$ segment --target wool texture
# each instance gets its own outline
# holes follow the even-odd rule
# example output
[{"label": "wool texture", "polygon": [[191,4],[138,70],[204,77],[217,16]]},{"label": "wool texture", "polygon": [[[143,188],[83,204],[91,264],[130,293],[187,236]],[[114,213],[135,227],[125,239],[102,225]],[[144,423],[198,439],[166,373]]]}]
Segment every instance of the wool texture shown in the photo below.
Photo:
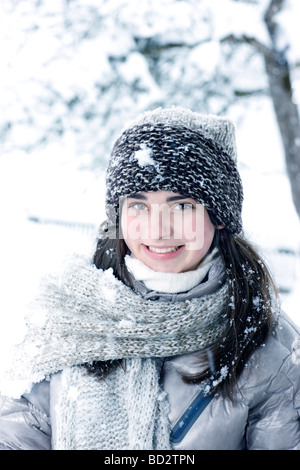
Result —
[{"label": "wool texture", "polygon": [[[114,277],[111,269],[105,271],[99,270],[88,261],[79,257],[61,277],[48,277],[40,296],[32,306],[32,315],[28,323],[28,331],[24,342],[16,348],[11,368],[8,372],[10,380],[21,381],[29,389],[32,384],[50,376],[57,377],[57,372],[61,371],[61,387],[57,408],[57,418],[53,431],[53,445],[59,449],[169,449],[168,400],[160,384],[155,358],[175,356],[200,350],[207,347],[225,335],[229,327],[229,319],[224,315],[228,301],[228,292],[226,282],[214,293],[196,299],[178,302],[154,302],[143,298]],[[104,380],[100,380],[87,372],[82,364],[105,360],[126,359],[126,369],[118,368]],[[5,381],[0,380],[0,392],[5,395]]]},{"label": "wool texture", "polygon": [[158,449],[163,450],[170,449],[169,406],[167,395],[159,386],[158,372],[154,361],[150,359],[127,359],[126,364],[126,373],[123,369],[118,368],[102,381],[97,377],[93,377],[82,367],[65,368],[62,373],[52,379],[51,387],[59,390],[55,410],[56,420],[52,425],[52,447],[56,450],[127,450]]},{"label": "wool texture", "polygon": [[111,214],[115,214],[115,220],[111,222],[118,224],[119,210],[119,204],[123,197],[136,193],[160,190],[172,191],[192,198],[203,205],[214,214],[220,224],[224,224],[229,231],[234,234],[240,233],[242,229],[241,210],[242,212],[243,192],[241,180],[237,167],[234,126],[228,119],[211,116],[206,116],[179,108],[172,108],[167,110],[156,110],[147,113],[133,122],[122,134],[116,142],[113,148],[106,174],[106,204],[108,217],[112,218]]},{"label": "wool texture", "polygon": [[125,260],[126,266],[137,281],[142,281],[145,285],[147,289],[162,293],[172,293],[187,292],[200,283],[201,283],[212,267],[219,252],[217,248],[216,248],[202,260],[200,264],[196,270],[179,273],[169,273],[154,271],[132,255],[126,255]]}]

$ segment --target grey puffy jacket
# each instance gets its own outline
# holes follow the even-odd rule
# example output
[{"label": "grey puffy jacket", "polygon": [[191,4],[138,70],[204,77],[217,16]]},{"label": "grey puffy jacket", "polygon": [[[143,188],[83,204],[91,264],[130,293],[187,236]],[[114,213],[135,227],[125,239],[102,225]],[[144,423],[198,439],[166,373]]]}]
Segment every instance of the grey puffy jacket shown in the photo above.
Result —
[{"label": "grey puffy jacket", "polygon": [[[236,400],[232,402],[219,396],[212,399],[198,416],[194,412],[194,419],[190,419],[187,412],[194,409],[200,387],[183,383],[179,372],[193,367],[196,355],[192,354],[182,356],[161,362],[164,389],[168,392],[170,404],[170,419],[172,427],[183,428],[172,448],[179,450],[201,450],[276,449],[300,449],[300,338],[298,329],[287,317],[281,317],[276,333],[269,337],[265,345],[255,352],[239,380],[239,390],[236,390]],[[51,424],[55,426],[55,398],[60,392],[47,380],[33,386],[30,393],[17,400],[1,397],[0,402],[0,450],[22,449],[45,450],[51,449]],[[185,426],[180,425],[187,422]]]}]

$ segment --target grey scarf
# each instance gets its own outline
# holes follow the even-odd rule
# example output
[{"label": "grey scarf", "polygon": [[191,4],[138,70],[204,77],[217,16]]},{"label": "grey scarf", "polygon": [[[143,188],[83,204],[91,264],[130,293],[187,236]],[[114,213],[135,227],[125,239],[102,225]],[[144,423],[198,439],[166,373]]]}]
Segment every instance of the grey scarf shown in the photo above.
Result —
[{"label": "grey scarf", "polygon": [[[184,301],[172,302],[153,301],[142,297],[113,276],[112,270],[102,271],[79,257],[61,278],[52,277],[48,279],[40,296],[33,306],[32,315],[25,340],[16,351],[11,376],[28,384],[40,381],[46,376],[60,371],[60,396],[56,411],[57,416],[53,441],[54,448],[63,449],[169,449],[168,399],[160,386],[155,357],[166,357],[188,353],[206,348],[226,333],[228,323],[223,314],[228,300],[226,283],[213,293]],[[88,374],[85,368],[78,365],[97,360],[110,360],[126,358],[126,370],[119,368],[112,372],[106,380],[100,380]]]}]

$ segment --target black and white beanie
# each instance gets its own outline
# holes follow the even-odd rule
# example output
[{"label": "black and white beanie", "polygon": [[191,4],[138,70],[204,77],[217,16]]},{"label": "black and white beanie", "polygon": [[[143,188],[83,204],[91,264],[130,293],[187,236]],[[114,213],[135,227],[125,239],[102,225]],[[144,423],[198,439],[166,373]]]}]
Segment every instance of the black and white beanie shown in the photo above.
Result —
[{"label": "black and white beanie", "polygon": [[121,197],[144,191],[166,190],[176,192],[192,198],[203,205],[212,213],[219,223],[223,224],[232,234],[238,234],[242,229],[241,213],[242,209],[243,193],[241,180],[237,167],[235,132],[233,123],[228,118],[211,115],[204,115],[182,108],[175,107],[167,109],[160,108],[146,112],[128,125],[116,142],[113,148],[106,175],[106,200],[107,212],[112,209],[118,213],[119,209],[119,201]]}]

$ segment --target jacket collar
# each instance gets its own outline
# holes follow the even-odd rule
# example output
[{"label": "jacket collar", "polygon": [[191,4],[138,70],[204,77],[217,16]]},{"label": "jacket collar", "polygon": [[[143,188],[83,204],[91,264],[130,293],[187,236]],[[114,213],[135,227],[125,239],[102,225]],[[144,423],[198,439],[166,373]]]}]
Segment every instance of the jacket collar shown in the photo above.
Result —
[{"label": "jacket collar", "polygon": [[201,282],[187,291],[174,293],[162,292],[147,288],[144,282],[135,278],[133,274],[129,270],[129,275],[135,291],[140,294],[144,298],[150,300],[156,300],[170,302],[184,301],[203,296],[211,293],[219,289],[224,283],[226,279],[226,272],[225,267],[220,255],[218,255],[212,264],[205,277]]}]

